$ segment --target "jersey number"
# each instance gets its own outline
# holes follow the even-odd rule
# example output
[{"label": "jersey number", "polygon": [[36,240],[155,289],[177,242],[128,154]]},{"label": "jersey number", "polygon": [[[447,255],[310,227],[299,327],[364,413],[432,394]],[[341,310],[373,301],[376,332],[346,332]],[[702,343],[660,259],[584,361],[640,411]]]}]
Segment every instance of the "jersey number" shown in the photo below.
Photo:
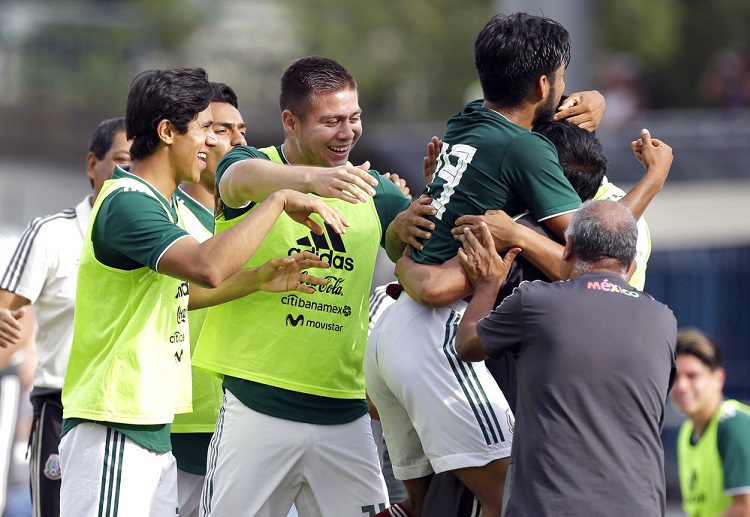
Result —
[{"label": "jersey number", "polygon": [[451,146],[448,142],[443,142],[443,146],[441,152],[437,158],[437,164],[435,178],[439,178],[443,179],[445,183],[441,185],[442,190],[437,198],[433,198],[432,206],[437,210],[436,218],[441,219],[447,205],[457,186],[460,182],[463,174],[472,160],[476,152],[476,148],[465,144],[458,144]]}]

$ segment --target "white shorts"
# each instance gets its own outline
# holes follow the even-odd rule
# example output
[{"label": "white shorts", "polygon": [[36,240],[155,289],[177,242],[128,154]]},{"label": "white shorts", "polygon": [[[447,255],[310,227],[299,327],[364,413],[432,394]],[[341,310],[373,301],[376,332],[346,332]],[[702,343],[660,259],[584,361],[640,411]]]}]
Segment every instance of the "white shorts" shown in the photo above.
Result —
[{"label": "white shorts", "polygon": [[62,473],[60,517],[95,517],[100,515],[147,516],[159,517],[177,514],[178,500],[176,480],[176,462],[171,452],[157,453],[141,447],[121,433],[99,424],[84,422],[75,426],[62,437],[59,449]]},{"label": "white shorts", "polygon": [[200,502],[201,494],[205,476],[193,474],[179,469],[177,471],[177,483],[179,506],[179,517],[198,517],[199,513],[198,509]]},{"label": "white shorts", "polygon": [[207,471],[200,511],[202,517],[236,517],[242,515],[258,517],[286,516],[294,502],[300,517],[360,517],[374,514],[385,509],[387,500],[385,482],[381,472],[368,414],[348,424],[327,425],[311,424],[280,419],[254,411],[243,404],[230,392],[226,391],[216,430],[209,446]]},{"label": "white shorts", "polygon": [[395,303],[387,309],[376,323],[368,341],[364,362],[364,372],[369,396],[377,408],[396,477],[403,480],[423,477],[432,473],[485,465],[493,460],[508,457],[511,452],[513,415],[501,390],[483,363],[470,363],[459,360],[455,350],[455,337],[457,328],[467,304],[461,301],[440,309],[425,307],[414,301],[404,292]]}]

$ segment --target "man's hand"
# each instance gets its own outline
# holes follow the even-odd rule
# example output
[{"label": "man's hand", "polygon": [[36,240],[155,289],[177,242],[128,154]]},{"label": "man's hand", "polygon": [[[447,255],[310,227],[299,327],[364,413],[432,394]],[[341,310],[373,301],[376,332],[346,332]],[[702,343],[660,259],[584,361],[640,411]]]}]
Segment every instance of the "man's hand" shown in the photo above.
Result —
[{"label": "man's hand", "polygon": [[601,93],[595,90],[573,93],[561,104],[554,116],[555,120],[567,119],[572,123],[580,127],[589,131],[593,131],[597,129],[600,124],[605,111],[606,105],[605,99]]},{"label": "man's hand", "polygon": [[419,250],[423,249],[423,244],[417,239],[429,239],[435,226],[427,217],[435,215],[437,211],[429,204],[433,201],[430,197],[423,195],[415,201],[413,201],[407,209],[398,214],[390,224],[390,228],[402,242],[404,242]]},{"label": "man's hand", "polygon": [[437,157],[441,152],[443,144],[442,140],[435,136],[433,136],[427,146],[427,154],[423,160],[423,174],[425,185],[429,184],[432,180],[437,167]]},{"label": "man's hand", "polygon": [[312,268],[329,268],[330,264],[322,261],[315,255],[309,252],[304,252],[284,257],[271,259],[258,268],[258,291],[277,292],[296,291],[312,295],[315,291],[314,286],[327,285],[330,280],[317,277],[303,273],[304,270]]},{"label": "man's hand", "polygon": [[673,153],[672,148],[661,140],[651,138],[650,132],[646,129],[642,129],[641,134],[641,138],[632,142],[631,145],[635,156],[644,166],[646,170],[646,175],[645,179],[659,190],[663,187],[669,173],[673,159]]},{"label": "man's hand", "polygon": [[4,308],[0,309],[0,347],[5,348],[10,345],[14,345],[21,339],[23,326],[19,321],[22,318],[26,311],[25,306],[13,311]]},{"label": "man's hand", "polygon": [[519,252],[521,248],[513,248],[506,253],[504,257],[500,257],[495,249],[495,245],[491,234],[486,224],[480,222],[479,227],[480,234],[478,239],[469,227],[465,227],[461,237],[462,247],[458,251],[458,260],[466,272],[472,286],[477,290],[483,285],[494,290],[498,290],[506,278],[512,263]]},{"label": "man's hand", "polygon": [[398,176],[397,174],[388,172],[382,175],[387,178],[393,182],[402,192],[410,201],[412,198],[409,187],[407,186],[406,181]]},{"label": "man's hand", "polygon": [[456,226],[452,229],[452,233],[455,239],[462,240],[465,234],[467,228],[477,234],[481,232],[480,225],[485,225],[493,238],[497,251],[502,252],[519,245],[519,238],[517,233],[518,225],[515,221],[502,210],[489,210],[483,215],[466,215],[459,217],[456,221]]},{"label": "man's hand", "polygon": [[294,220],[306,226],[319,235],[323,235],[323,228],[317,223],[310,218],[311,213],[317,213],[322,217],[325,223],[333,228],[335,232],[341,234],[346,233],[345,227],[350,225],[340,213],[328,205],[321,198],[291,190],[285,189],[279,191],[271,196],[277,195],[283,198],[283,210]]},{"label": "man's hand", "polygon": [[370,168],[370,162],[365,162],[359,166],[355,166],[349,163],[339,167],[318,167],[310,174],[308,179],[309,191],[324,197],[340,199],[351,203],[366,202],[368,196],[374,196],[375,192],[372,187],[377,185],[378,181],[367,172]]}]

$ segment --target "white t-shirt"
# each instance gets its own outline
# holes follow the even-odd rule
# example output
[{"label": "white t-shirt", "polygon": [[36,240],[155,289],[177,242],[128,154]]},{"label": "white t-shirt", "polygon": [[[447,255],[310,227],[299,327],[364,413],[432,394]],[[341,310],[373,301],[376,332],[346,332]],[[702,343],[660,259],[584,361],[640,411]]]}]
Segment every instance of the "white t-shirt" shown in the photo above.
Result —
[{"label": "white t-shirt", "polygon": [[91,212],[90,197],[86,198],[76,206],[51,215],[36,218],[27,226],[5,268],[1,270],[0,287],[30,300],[34,308],[38,328],[35,341],[38,359],[34,382],[35,388],[62,389],[63,382],[72,340],[77,274],[83,242]]}]

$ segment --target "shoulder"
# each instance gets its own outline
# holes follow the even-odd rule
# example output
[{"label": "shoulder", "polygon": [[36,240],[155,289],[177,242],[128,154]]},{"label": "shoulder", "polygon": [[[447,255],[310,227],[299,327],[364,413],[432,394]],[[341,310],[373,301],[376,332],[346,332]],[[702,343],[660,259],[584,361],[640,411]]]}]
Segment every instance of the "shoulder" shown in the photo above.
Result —
[{"label": "shoulder", "polygon": [[56,213],[36,218],[30,222],[20,239],[35,239],[40,234],[46,234],[57,235],[59,231],[68,226],[75,221],[77,216],[75,208],[67,208]]},{"label": "shoulder", "polygon": [[719,409],[718,421],[719,429],[734,433],[739,432],[750,439],[750,407],[744,405],[735,400],[726,400]]}]

